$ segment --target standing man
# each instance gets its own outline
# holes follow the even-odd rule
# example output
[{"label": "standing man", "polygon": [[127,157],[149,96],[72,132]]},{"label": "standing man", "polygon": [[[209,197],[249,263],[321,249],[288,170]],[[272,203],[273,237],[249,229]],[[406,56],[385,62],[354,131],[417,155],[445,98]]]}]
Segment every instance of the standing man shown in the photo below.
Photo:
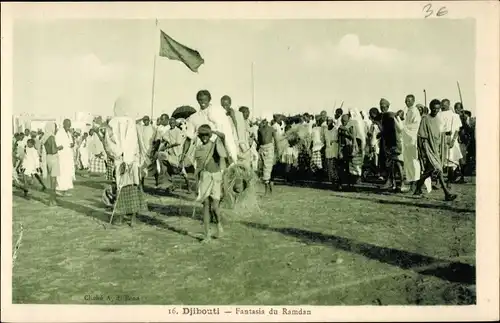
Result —
[{"label": "standing man", "polygon": [[143,121],[138,125],[138,129],[141,137],[144,144],[144,149],[149,152],[151,148],[155,133],[155,130],[151,124],[149,116],[144,116],[141,121]]},{"label": "standing man", "polygon": [[341,108],[337,108],[335,111],[334,118],[333,123],[334,121],[334,126],[338,129],[341,125],[341,118],[343,114],[343,110]]},{"label": "standing man", "polygon": [[[242,117],[240,112],[235,110],[231,107],[232,101],[230,97],[225,94],[221,99],[221,103],[222,111],[221,115],[213,113],[210,114],[211,121],[215,124],[217,129],[224,134],[225,141],[224,141],[227,152],[232,161],[230,164],[237,162],[239,149],[238,146],[238,139],[237,135],[236,126],[237,121],[236,112],[240,115],[238,119],[242,122]],[[215,108],[212,112],[216,112]]]},{"label": "standing man", "polygon": [[63,148],[58,151],[59,159],[59,165],[60,167],[59,176],[57,176],[57,185],[56,189],[59,196],[70,196],[69,190],[73,189],[73,182],[75,179],[75,168],[73,151],[74,145],[71,132],[71,122],[68,118],[63,121],[63,129],[57,131],[55,138],[57,145]]},{"label": "standing man", "polygon": [[[145,156],[150,157],[153,147],[153,142],[155,138],[155,130],[152,125],[149,116],[145,116],[137,123],[137,129],[139,136],[139,144],[141,147],[141,151],[145,152]],[[150,166],[151,160],[150,158],[145,158],[143,162],[145,162],[141,166],[141,184],[144,189],[144,182],[145,178],[148,174],[148,167]]]},{"label": "standing man", "polygon": [[277,133],[276,129],[268,124],[267,119],[261,123],[258,130],[257,147],[260,157],[259,161],[262,174],[262,179],[264,183],[265,187],[265,194],[272,193],[272,188],[273,184],[271,180],[272,171],[276,161],[275,158],[275,152],[279,150],[277,144],[279,139]]},{"label": "standing man", "polygon": [[412,192],[415,188],[416,181],[420,180],[420,174],[421,170],[420,163],[418,159],[417,136],[421,120],[421,115],[417,108],[414,106],[415,102],[415,98],[413,94],[406,95],[405,103],[407,107],[407,111],[403,126],[403,142],[404,146],[403,151],[403,156],[405,176],[410,185]]},{"label": "standing man", "polygon": [[[380,174],[383,179],[388,180],[388,178],[389,172],[387,162],[388,164],[386,153],[384,141],[384,139],[381,135],[380,142],[380,152],[379,156]],[[387,99],[383,98],[382,97],[379,103],[380,110],[381,112],[379,116],[380,118],[380,124],[384,123],[384,120],[387,116],[390,107],[390,103]]]},{"label": "standing man", "polygon": [[439,115],[440,106],[440,100],[435,99],[430,102],[430,114],[423,116],[418,132],[418,141],[419,157],[423,171],[421,177],[417,182],[414,194],[417,195],[422,195],[422,188],[426,179],[435,174],[440,182],[444,192],[446,201],[451,201],[455,200],[457,196],[449,191],[448,187],[445,185],[443,175],[443,167],[440,156],[440,147],[442,134]]},{"label": "standing man", "polygon": [[121,97],[116,100],[114,108],[114,117],[109,121],[108,128],[105,134],[105,146],[109,155],[113,158],[114,166],[116,193],[116,198],[114,202],[114,212],[118,217],[119,224],[123,221],[124,215],[128,214],[132,215],[130,222],[131,227],[135,223],[136,217],[139,212],[147,210],[147,205],[140,184],[140,170],[145,154],[141,149],[136,121],[131,116],[136,108],[129,98]]},{"label": "standing man", "polygon": [[447,185],[449,189],[451,187],[451,183],[455,181],[455,169],[459,166],[460,160],[463,157],[457,140],[462,122],[457,114],[450,109],[450,100],[444,98],[441,102],[441,111],[438,115],[439,121],[440,119],[443,134],[443,138],[441,154],[443,168],[447,168]]},{"label": "standing man", "polygon": [[[196,96],[197,101],[200,107],[199,111],[193,114],[187,119],[186,128],[186,138],[183,145],[182,154],[180,160],[181,167],[184,163],[184,161],[187,156],[188,152],[192,151],[194,150],[190,150],[191,146],[196,144],[198,139],[197,135],[199,127],[206,124],[209,125],[213,132],[217,134],[214,123],[209,120],[209,112],[212,107],[211,102],[212,97],[208,90],[199,90]],[[212,136],[209,140],[215,141],[216,137]],[[199,167],[196,164],[195,167]]]},{"label": "standing man", "polygon": [[247,157],[250,158],[250,165],[254,170],[258,170],[258,155],[256,147],[256,140],[257,136],[256,136],[254,127],[251,121],[249,120],[250,112],[249,107],[243,106],[238,109],[242,114],[245,121],[246,130],[247,134],[246,137],[248,141],[249,152]]}]

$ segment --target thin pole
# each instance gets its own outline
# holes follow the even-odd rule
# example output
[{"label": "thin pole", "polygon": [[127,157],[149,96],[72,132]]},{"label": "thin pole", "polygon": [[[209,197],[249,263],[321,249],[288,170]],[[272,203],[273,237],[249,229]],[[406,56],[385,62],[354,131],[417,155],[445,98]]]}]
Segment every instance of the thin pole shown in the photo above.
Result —
[{"label": "thin pole", "polygon": [[463,101],[461,91],[460,85],[458,81],[457,80],[457,84],[460,100],[460,101],[462,105],[463,108]]},{"label": "thin pole", "polygon": [[427,107],[427,99],[426,90],[425,89],[423,90],[424,96],[424,106]]},{"label": "thin pole", "polygon": [[[156,68],[156,64],[157,52],[158,48],[156,48],[156,39],[155,42],[154,56],[153,69],[152,86],[151,105],[151,118],[153,118],[154,112],[154,106],[155,88],[155,80]],[[155,34],[157,37],[157,33],[158,21],[156,18],[155,23]]]},{"label": "thin pole", "polygon": [[255,111],[255,93],[254,76],[254,62],[252,62],[251,67],[251,82],[252,100],[252,110]]}]

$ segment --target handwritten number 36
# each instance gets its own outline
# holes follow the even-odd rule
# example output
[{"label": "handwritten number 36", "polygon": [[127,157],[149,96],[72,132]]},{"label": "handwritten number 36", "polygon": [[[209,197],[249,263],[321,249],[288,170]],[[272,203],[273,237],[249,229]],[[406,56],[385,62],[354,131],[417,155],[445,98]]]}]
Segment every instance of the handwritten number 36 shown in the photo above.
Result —
[{"label": "handwritten number 36", "polygon": [[435,14],[438,18],[439,17],[446,15],[448,12],[448,10],[444,6],[439,8],[436,13],[434,11],[432,7],[432,4],[429,3],[423,7],[423,10],[425,14],[425,18],[427,18]]}]

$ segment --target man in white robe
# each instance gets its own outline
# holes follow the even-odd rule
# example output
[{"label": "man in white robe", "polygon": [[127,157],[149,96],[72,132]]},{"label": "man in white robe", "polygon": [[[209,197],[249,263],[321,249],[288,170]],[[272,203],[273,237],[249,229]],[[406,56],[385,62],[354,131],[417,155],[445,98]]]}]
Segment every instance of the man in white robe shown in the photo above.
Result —
[{"label": "man in white robe", "polygon": [[62,146],[62,148],[58,153],[59,157],[60,173],[57,177],[57,183],[56,190],[58,193],[58,195],[63,195],[70,196],[69,190],[73,189],[73,182],[75,179],[75,170],[74,157],[73,152],[74,144],[71,133],[71,122],[68,118],[63,121],[63,128],[58,130],[55,137],[57,146]]},{"label": "man in white robe", "polygon": [[89,168],[89,163],[90,159],[88,143],[89,142],[88,133],[85,132],[82,137],[82,139],[80,145],[78,149],[79,153],[79,157],[80,163],[83,169],[86,170]]},{"label": "man in white robe", "polygon": [[[210,118],[209,115],[213,107],[211,104],[211,93],[207,90],[199,90],[196,96],[200,109],[186,120],[186,127],[185,131],[186,137],[183,146],[182,154],[180,160],[181,167],[185,164],[185,158],[191,158],[194,164],[194,147],[200,143],[197,133],[199,127],[205,124],[210,126],[214,133],[214,134],[210,140],[215,141],[217,137],[218,130]],[[196,169],[196,165],[192,165],[194,166]]]},{"label": "man in white robe", "polygon": [[144,149],[149,152],[150,151],[155,134],[155,130],[150,122],[150,118],[148,116],[144,116],[141,121],[142,122],[138,124],[138,130],[144,144]]},{"label": "man in white robe", "polygon": [[283,119],[282,121],[280,116],[275,114],[274,116],[273,114],[273,119],[274,123],[272,125],[274,129],[275,129],[279,139],[280,138],[284,135],[285,130],[284,132],[285,125]]},{"label": "man in white robe", "polygon": [[237,162],[238,158],[238,142],[235,125],[233,119],[234,115],[232,114],[235,112],[231,107],[231,98],[226,95],[221,98],[221,106],[219,107],[214,106],[209,110],[208,115],[209,120],[214,124],[216,130],[224,135],[224,144],[228,154],[230,160],[229,165]]},{"label": "man in white robe", "polygon": [[420,178],[421,171],[420,162],[418,158],[417,135],[421,120],[421,116],[419,111],[415,104],[415,96],[411,94],[406,96],[405,102],[407,107],[407,111],[405,117],[403,125],[403,154],[404,168],[406,180],[411,186],[411,191],[414,191],[414,185]]},{"label": "man in white robe", "polygon": [[130,225],[134,224],[136,216],[139,212],[147,210],[147,207],[140,184],[141,173],[140,168],[143,164],[146,157],[145,153],[142,149],[143,145],[140,138],[135,120],[129,116],[138,108],[131,98],[123,96],[116,100],[114,108],[114,117],[109,121],[108,128],[105,134],[105,145],[108,152],[113,159],[114,163],[116,182],[116,198],[114,206],[114,213],[119,216],[119,222],[122,222],[124,214],[132,214]]},{"label": "man in white robe", "polygon": [[450,101],[447,99],[443,99],[441,103],[442,110],[438,113],[437,117],[439,118],[441,126],[441,130],[445,141],[442,146],[442,155],[443,167],[448,169],[447,184],[448,188],[455,179],[455,169],[459,166],[460,160],[463,156],[459,147],[458,138],[460,128],[462,124],[459,115],[454,112],[450,106]]}]

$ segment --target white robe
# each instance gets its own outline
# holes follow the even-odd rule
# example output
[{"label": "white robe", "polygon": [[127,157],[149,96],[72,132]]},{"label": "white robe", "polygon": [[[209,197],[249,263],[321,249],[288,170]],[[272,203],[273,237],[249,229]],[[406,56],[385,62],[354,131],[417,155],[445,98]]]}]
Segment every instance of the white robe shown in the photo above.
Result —
[{"label": "white robe", "polygon": [[215,130],[223,133],[225,137],[224,140],[225,146],[229,156],[231,157],[233,163],[237,161],[238,153],[238,143],[236,131],[234,124],[230,116],[228,116],[225,109],[221,107],[210,107],[208,114],[208,118],[215,125]]},{"label": "white robe", "polygon": [[[141,125],[137,125],[137,129],[140,134],[142,141],[144,145],[144,149],[148,152],[150,151],[155,135],[155,131],[152,126],[152,125],[145,126],[144,124],[139,124]],[[164,132],[159,134],[161,135],[160,136],[165,134]]]},{"label": "white robe", "polygon": [[[444,133],[451,132],[453,137],[455,133],[459,131],[461,125],[461,121],[459,115],[455,113],[451,110],[443,111],[439,112],[437,116],[441,124],[441,131]],[[455,169],[459,165],[459,161],[463,158],[458,141],[456,139],[454,146],[449,150],[447,158],[447,164],[443,167],[449,167]]]},{"label": "white robe", "polygon": [[[143,156],[139,142],[139,135],[136,124],[134,119],[127,117],[115,117],[109,121],[109,125],[110,131],[107,131],[105,139],[108,148],[114,159],[116,174],[116,181],[118,189],[128,185],[139,185],[140,181],[139,172],[139,168],[143,163]],[[126,163],[126,172],[122,175],[118,170],[122,163]]]},{"label": "white robe", "polygon": [[56,134],[55,138],[57,146],[61,146],[64,148],[58,152],[60,169],[60,174],[57,178],[57,183],[56,190],[62,191],[66,191],[73,188],[73,182],[75,179],[75,169],[73,153],[73,148],[70,147],[73,142],[70,134],[65,131],[64,129],[60,129]]},{"label": "white robe", "polygon": [[83,168],[85,169],[89,167],[89,162],[90,158],[89,151],[88,143],[88,139],[83,139],[80,145],[79,149],[80,161]]},{"label": "white robe", "polygon": [[418,130],[420,125],[421,117],[419,112],[416,107],[409,107],[403,124],[404,126],[402,134],[403,134],[403,145],[404,143],[403,154],[404,168],[407,181],[411,182],[420,180],[421,166],[418,158],[417,137]]},{"label": "white robe", "polygon": [[27,175],[33,175],[38,173],[38,168],[40,168],[40,161],[39,157],[38,152],[34,147],[26,147],[26,148],[22,163],[22,168],[24,168],[24,174]]}]

